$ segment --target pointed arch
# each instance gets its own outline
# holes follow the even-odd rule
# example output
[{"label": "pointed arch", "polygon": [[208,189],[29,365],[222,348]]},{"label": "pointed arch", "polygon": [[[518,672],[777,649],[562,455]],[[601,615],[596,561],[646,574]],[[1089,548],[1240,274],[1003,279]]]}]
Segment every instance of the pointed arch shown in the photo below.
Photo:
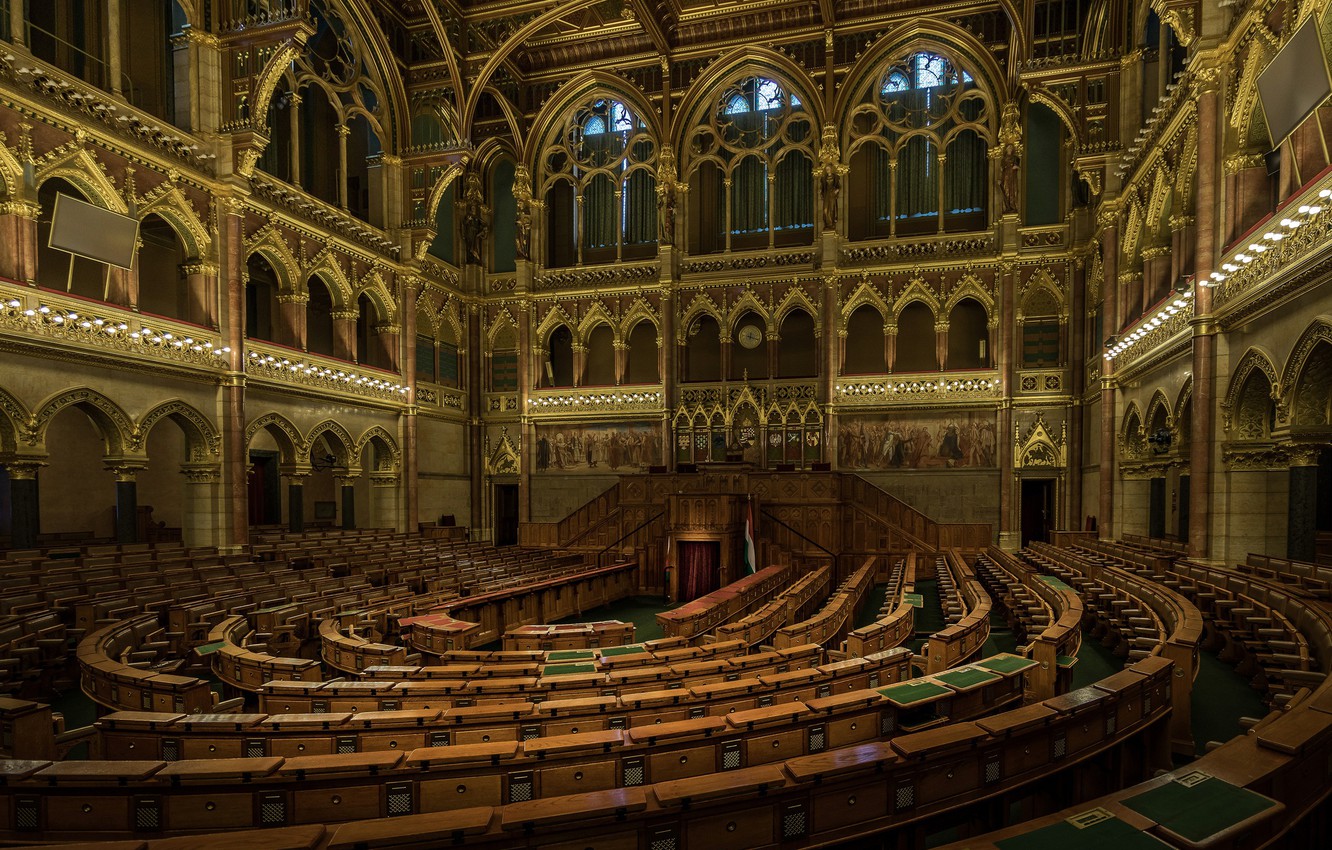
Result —
[{"label": "pointed arch", "polygon": [[588,100],[604,96],[623,102],[636,116],[645,122],[649,134],[658,139],[665,138],[664,128],[659,125],[659,113],[638,88],[627,83],[623,77],[601,70],[589,69],[576,74],[563,83],[554,95],[544,103],[531,123],[532,130],[529,134],[519,161],[527,163],[535,174],[539,173],[537,160],[542,148],[553,129],[561,123],[569,110],[578,108]]},{"label": "pointed arch", "polygon": [[719,329],[726,324],[725,314],[711,296],[699,292],[691,301],[683,313],[676,332],[678,342],[682,344],[687,340],[689,327],[701,316],[706,315],[711,317],[718,323]]},{"label": "pointed arch", "polygon": [[381,426],[375,425],[366,430],[353,445],[358,464],[365,448],[373,443],[379,451],[378,458],[381,468],[370,471],[381,473],[399,473],[402,468],[401,450],[397,441],[393,434]]},{"label": "pointed arch", "polygon": [[308,448],[300,431],[292,422],[281,414],[276,412],[269,412],[254,419],[247,425],[244,434],[247,454],[254,438],[261,429],[266,431],[273,437],[279,448],[281,464],[301,464],[308,454]]},{"label": "pointed arch", "polygon": [[0,197],[9,200],[14,200],[19,196],[24,182],[22,165],[6,145],[7,139],[4,133],[0,132],[0,189],[4,189]]},{"label": "pointed arch", "polygon": [[1130,456],[1137,456],[1141,454],[1144,448],[1145,436],[1142,413],[1135,400],[1127,405],[1122,418],[1118,436],[1118,440],[1121,453]]},{"label": "pointed arch", "polygon": [[[1316,362],[1313,357],[1322,347],[1332,346],[1332,321],[1320,316],[1311,323],[1301,335],[1293,349],[1282,373],[1278,409],[1278,419],[1288,424],[1327,424],[1329,413],[1313,392],[1314,387],[1309,385],[1310,380],[1319,380],[1323,396],[1332,393],[1332,375],[1321,374],[1325,370],[1327,357],[1320,357]],[[1312,368],[1316,365],[1320,374],[1315,374]]]},{"label": "pointed arch", "polygon": [[207,228],[178,186],[173,183],[165,183],[156,191],[149,194],[150,200],[138,209],[137,216],[141,223],[149,214],[156,214],[170,225],[182,242],[189,258],[203,258],[208,256],[211,240]]},{"label": "pointed arch", "polygon": [[[432,231],[439,205],[449,187],[466,171],[466,159],[450,166],[436,181],[431,188],[426,203],[424,216]],[[417,244],[417,259],[423,259],[431,244],[431,239],[422,239]]]},{"label": "pointed arch", "polygon": [[1191,373],[1184,381],[1176,398],[1172,411],[1172,416],[1175,428],[1178,429],[1186,420],[1185,414],[1191,403],[1193,392],[1193,377]]},{"label": "pointed arch", "polygon": [[685,136],[695,125],[702,110],[709,109],[719,89],[730,79],[750,73],[772,79],[787,91],[798,96],[816,128],[823,125],[822,97],[805,69],[784,54],[770,48],[747,45],[734,49],[718,58],[692,83],[675,112],[675,125],[670,130],[670,136],[678,150],[685,150],[684,143]]},{"label": "pointed arch", "polygon": [[278,278],[279,291],[284,294],[305,292],[304,279],[300,272],[299,265],[286,242],[270,224],[257,234],[254,240],[246,242],[246,257],[257,254],[267,262]]},{"label": "pointed arch", "polygon": [[1221,405],[1225,424],[1227,428],[1234,422],[1240,411],[1244,389],[1253,373],[1261,374],[1268,384],[1268,396],[1274,403],[1280,396],[1280,380],[1274,360],[1268,351],[1258,346],[1251,346],[1241,356],[1234,369]]},{"label": "pointed arch", "polygon": [[957,305],[961,301],[969,298],[976,301],[984,308],[988,321],[993,322],[997,319],[997,313],[992,295],[974,275],[967,274],[953,286],[943,307],[939,314],[947,317]]},{"label": "pointed arch", "polygon": [[62,178],[77,188],[93,203],[123,215],[128,213],[128,206],[97,159],[79,140],[52,151],[38,161],[35,178],[35,188],[40,189],[41,185],[51,178]]},{"label": "pointed arch", "polygon": [[519,326],[517,321],[506,307],[499,310],[489,323],[485,329],[486,347],[493,349],[497,335],[506,328],[512,330],[515,335],[515,348],[517,344],[517,337]]},{"label": "pointed arch", "polygon": [[219,458],[221,451],[221,434],[207,416],[191,405],[178,398],[158,404],[141,416],[134,428],[133,445],[134,450],[143,450],[153,429],[165,418],[175,423],[185,435],[187,457],[192,462],[203,462]]},{"label": "pointed arch", "polygon": [[590,334],[599,325],[605,324],[612,330],[614,343],[622,342],[623,338],[620,333],[620,325],[610,314],[601,302],[595,302],[587,310],[581,320],[574,329],[576,333],[576,340],[579,344],[586,345]]},{"label": "pointed arch", "polygon": [[328,286],[335,310],[350,310],[355,308],[355,300],[352,287],[345,272],[335,258],[332,249],[326,248],[317,255],[302,275],[302,284],[307,292],[309,278],[317,276]]},{"label": "pointed arch", "polygon": [[635,327],[642,321],[649,321],[660,335],[660,319],[657,313],[647,301],[641,296],[636,296],[629,308],[623,315],[619,324],[619,333],[621,339],[627,340]]},{"label": "pointed arch", "polygon": [[1174,421],[1172,407],[1163,390],[1158,387],[1154,392],[1147,406],[1145,419],[1143,420],[1144,426],[1148,431],[1155,430],[1158,416],[1161,420],[1161,426],[1172,430]]},{"label": "pointed arch", "polygon": [[[791,311],[799,309],[807,312],[813,319],[819,315],[819,311],[807,294],[802,286],[797,285],[790,288],[772,312],[772,326],[779,328]],[[814,327],[817,335],[820,330],[819,324],[816,320]]]},{"label": "pointed arch", "polygon": [[537,327],[535,336],[542,347],[547,347],[549,336],[558,326],[565,325],[572,333],[578,328],[578,323],[569,316],[562,305],[557,305],[549,310]]},{"label": "pointed arch", "polygon": [[[1063,319],[1068,317],[1068,308],[1063,289],[1046,268],[1042,267],[1036,270],[1021,287],[1016,310],[1018,321],[1029,314],[1027,308],[1029,303],[1035,303],[1044,294],[1058,306],[1058,313]],[[1045,315],[1035,313],[1029,315]]]},{"label": "pointed arch", "polygon": [[54,417],[68,407],[76,407],[90,418],[103,439],[108,457],[121,456],[132,450],[134,427],[131,419],[120,406],[101,393],[90,388],[83,387],[63,391],[49,398],[39,406],[32,420],[32,429],[37,445],[44,446],[47,432]]},{"label": "pointed arch", "polygon": [[878,311],[884,321],[888,322],[890,318],[895,318],[895,314],[888,302],[878,288],[872,284],[868,280],[864,280],[843,304],[841,310],[841,316],[843,328],[852,314],[860,307],[867,305]]},{"label": "pointed arch", "polygon": [[344,426],[332,419],[325,419],[316,424],[305,437],[304,441],[306,453],[313,451],[316,440],[322,437],[338,459],[350,469],[359,466],[359,458],[354,455],[356,448],[356,441]]},{"label": "pointed arch", "polygon": [[733,303],[728,311],[723,328],[724,333],[734,333],[737,323],[748,312],[754,312],[763,320],[769,333],[774,330],[772,314],[764,303],[749,289],[745,289]]},{"label": "pointed arch", "polygon": [[947,316],[942,311],[942,306],[936,293],[923,279],[916,278],[904,289],[893,302],[892,320],[895,325],[900,319],[902,311],[913,302],[919,302],[929,309],[936,322],[940,321],[941,316]]},{"label": "pointed arch", "polygon": [[1064,127],[1075,150],[1080,150],[1082,146],[1082,137],[1080,123],[1069,104],[1059,97],[1042,88],[1033,87],[1029,92],[1030,103],[1038,103],[1050,109],[1060,120]]},{"label": "pointed arch", "polygon": [[398,323],[398,313],[397,302],[378,269],[373,269],[360,279],[352,296],[351,303],[356,303],[361,295],[365,295],[373,304],[378,314],[377,318],[379,323],[393,325]]},{"label": "pointed arch", "polygon": [[18,451],[18,442],[32,443],[31,434],[32,415],[22,400],[0,387],[0,455]]}]

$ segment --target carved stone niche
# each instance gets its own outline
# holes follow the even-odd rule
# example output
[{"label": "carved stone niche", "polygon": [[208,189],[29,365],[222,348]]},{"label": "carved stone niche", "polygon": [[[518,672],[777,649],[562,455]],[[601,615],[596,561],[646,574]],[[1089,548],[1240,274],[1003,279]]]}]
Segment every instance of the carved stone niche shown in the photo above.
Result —
[{"label": "carved stone niche", "polygon": [[1015,426],[1014,441],[1014,464],[1017,469],[1045,468],[1052,469],[1061,469],[1067,467],[1067,445],[1066,424],[1062,426],[1057,440],[1051,433],[1042,412],[1038,413],[1024,436]]}]

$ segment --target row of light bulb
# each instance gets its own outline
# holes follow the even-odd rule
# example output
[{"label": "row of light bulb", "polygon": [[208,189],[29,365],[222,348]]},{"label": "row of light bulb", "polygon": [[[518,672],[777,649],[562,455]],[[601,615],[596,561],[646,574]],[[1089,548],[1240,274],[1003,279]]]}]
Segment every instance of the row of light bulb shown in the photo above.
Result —
[{"label": "row of light bulb", "polygon": [[[76,312],[42,305],[35,308],[21,309],[21,315],[28,318],[37,318],[52,325],[74,327],[95,333],[100,331],[110,337],[121,336],[141,343],[203,354],[207,353],[220,358],[230,353],[230,347],[216,347],[210,341],[197,341],[191,336],[179,337],[170,332],[158,332],[146,326],[140,326],[138,330],[130,331],[128,323],[89,316],[82,316]],[[13,310],[19,310],[23,305],[16,299],[11,299],[6,305]]]},{"label": "row of light bulb", "polygon": [[276,371],[293,373],[365,388],[403,394],[407,393],[407,387],[385,380],[301,362],[294,362],[286,358],[281,358],[252,351],[249,358],[254,365]]},{"label": "row of light bulb", "polygon": [[[1307,218],[1284,217],[1278,223],[1278,228],[1265,232],[1261,238],[1234,254],[1233,261],[1226,261],[1221,264],[1221,271],[1213,271],[1206,279],[1198,281],[1201,286],[1214,287],[1227,280],[1229,274],[1240,271],[1272,247],[1278,244],[1294,231],[1322,212],[1324,208],[1321,202],[1300,205],[1295,213]],[[1141,325],[1108,348],[1104,356],[1107,361],[1113,360],[1186,306],[1193,293],[1189,291],[1180,295],[1155,315],[1143,321]],[[1332,196],[1332,189],[1325,188],[1318,191],[1318,201],[1327,202]]]},{"label": "row of light bulb", "polygon": [[967,379],[969,380],[899,382],[889,385],[881,383],[867,383],[836,385],[835,389],[838,393],[850,395],[867,395],[902,392],[907,393],[943,391],[995,391],[1000,385],[998,380],[982,379]]},{"label": "row of light bulb", "polygon": [[633,393],[607,393],[582,396],[553,396],[529,399],[529,406],[564,406],[594,404],[610,404],[627,402],[642,403],[651,403],[660,402],[662,395],[658,392],[635,392]]}]

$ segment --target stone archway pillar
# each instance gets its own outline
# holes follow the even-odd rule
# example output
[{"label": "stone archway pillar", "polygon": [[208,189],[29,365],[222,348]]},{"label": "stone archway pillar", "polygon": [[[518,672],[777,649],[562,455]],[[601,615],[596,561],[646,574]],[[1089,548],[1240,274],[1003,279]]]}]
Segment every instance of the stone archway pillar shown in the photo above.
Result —
[{"label": "stone archway pillar", "polygon": [[20,201],[0,202],[0,276],[22,283],[31,284],[35,282],[37,271],[37,223],[41,208],[35,203]]},{"label": "stone archway pillar", "polygon": [[359,476],[354,474],[336,475],[334,479],[340,495],[340,508],[341,528],[345,530],[355,529],[357,527],[355,513],[355,482]]},{"label": "stone archway pillar", "polygon": [[184,545],[188,547],[218,546],[223,544],[223,530],[226,526],[227,517],[221,496],[221,467],[214,463],[188,463],[182,465],[180,472],[186,479],[182,534]]},{"label": "stone archway pillar", "polygon": [[137,475],[146,468],[146,463],[141,461],[132,461],[118,458],[107,460],[105,465],[107,470],[115,475],[116,507],[115,531],[118,544],[133,544],[139,542],[137,538]]},{"label": "stone archway pillar", "polygon": [[311,469],[307,466],[285,466],[280,469],[280,474],[287,484],[288,531],[295,533],[303,532],[305,527],[304,494],[304,483],[311,473]]},{"label": "stone archway pillar", "polygon": [[11,546],[15,549],[28,549],[36,547],[40,532],[40,512],[37,481],[38,469],[47,465],[44,459],[25,457],[6,462],[5,466],[9,476],[12,514],[11,533]]},{"label": "stone archway pillar", "polygon": [[372,473],[369,477],[371,488],[370,508],[371,514],[371,527],[399,529],[399,501],[400,493],[398,474]]}]

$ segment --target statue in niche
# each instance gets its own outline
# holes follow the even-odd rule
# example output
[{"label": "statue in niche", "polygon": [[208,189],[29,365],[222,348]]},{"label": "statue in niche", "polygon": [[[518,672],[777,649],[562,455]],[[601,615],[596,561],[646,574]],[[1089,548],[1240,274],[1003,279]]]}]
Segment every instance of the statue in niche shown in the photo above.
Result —
[{"label": "statue in niche", "polygon": [[999,161],[999,175],[1002,210],[1004,214],[1017,213],[1019,200],[1018,195],[1022,148],[1020,118],[1018,106],[1015,101],[1011,100],[1004,106],[999,135],[1000,152]]},{"label": "statue in niche", "polygon": [[518,165],[515,171],[513,191],[516,199],[515,255],[517,260],[529,260],[531,248],[532,209],[533,205],[530,176],[526,166]]},{"label": "statue in niche", "polygon": [[468,264],[478,264],[482,263],[482,250],[485,239],[489,232],[488,217],[491,211],[483,202],[481,178],[479,172],[470,171],[465,178],[463,233]]},{"label": "statue in niche", "polygon": [[660,245],[673,245],[675,237],[675,216],[678,199],[677,176],[673,151],[670,145],[663,145],[659,154],[657,196],[659,235]]},{"label": "statue in niche", "polygon": [[837,223],[839,198],[841,185],[840,155],[838,149],[835,125],[826,124],[823,129],[819,157],[819,179],[822,202],[822,224],[824,230],[835,230]]}]

